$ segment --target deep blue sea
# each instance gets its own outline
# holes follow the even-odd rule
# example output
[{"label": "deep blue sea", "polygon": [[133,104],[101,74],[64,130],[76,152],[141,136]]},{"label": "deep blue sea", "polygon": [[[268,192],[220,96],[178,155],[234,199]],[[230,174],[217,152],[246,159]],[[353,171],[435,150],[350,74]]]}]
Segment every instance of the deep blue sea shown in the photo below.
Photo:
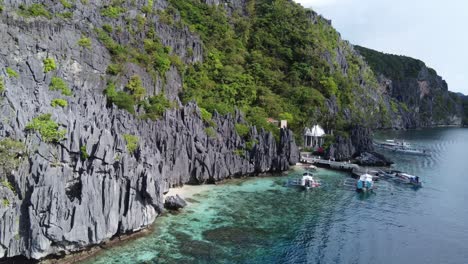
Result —
[{"label": "deep blue sea", "polygon": [[191,205],[178,214],[167,214],[157,219],[154,230],[150,235],[105,250],[83,263],[294,263],[409,263],[413,264],[468,263],[468,129],[452,128],[439,128],[401,132],[395,131],[378,133],[376,139],[398,138],[431,151],[432,155],[428,157],[409,156],[381,151],[396,162],[393,167],[421,177],[424,186],[417,190],[407,186],[381,180],[374,194],[360,194],[342,184],[349,178],[349,174],[321,169],[316,174],[324,184],[324,188],[306,192],[283,186],[285,179],[301,177],[302,171],[298,169],[281,176],[231,180],[225,184],[213,186],[208,190],[194,196]]}]

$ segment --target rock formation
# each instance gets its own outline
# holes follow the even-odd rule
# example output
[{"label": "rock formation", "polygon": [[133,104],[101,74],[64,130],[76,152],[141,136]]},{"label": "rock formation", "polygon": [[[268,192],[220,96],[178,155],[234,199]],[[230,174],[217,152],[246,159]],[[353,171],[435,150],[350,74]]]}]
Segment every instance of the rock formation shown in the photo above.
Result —
[{"label": "rock formation", "polygon": [[437,75],[436,71],[428,67],[422,61],[404,56],[393,55],[383,53],[362,47],[356,46],[357,50],[361,53],[370,65],[377,76],[379,82],[382,89],[387,96],[387,100],[390,105],[389,109],[392,117],[387,124],[381,124],[383,127],[401,129],[453,125],[460,126],[464,117],[462,101],[463,97],[455,93],[448,91],[448,86],[441,76]]},{"label": "rock formation", "polygon": [[164,206],[166,209],[173,210],[178,210],[186,206],[188,204],[178,195],[174,196],[172,196],[166,197],[164,204]]},{"label": "rock formation", "polygon": [[[0,139],[11,138],[24,144],[28,152],[16,169],[6,175],[1,175],[0,196],[3,202],[0,208],[0,258],[22,255],[28,258],[38,259],[51,255],[75,251],[100,243],[118,235],[137,231],[150,225],[163,209],[163,195],[171,187],[192,183],[198,184],[244,175],[253,175],[264,172],[286,170],[298,160],[298,152],[291,131],[282,130],[278,143],[271,133],[252,128],[248,136],[253,145],[236,133],[235,124],[245,122],[240,114],[222,116],[214,113],[210,124],[203,120],[199,108],[193,102],[183,106],[176,98],[182,86],[180,74],[173,65],[162,78],[154,80],[142,67],[128,62],[124,80],[135,74],[140,76],[150,96],[164,91],[166,97],[176,102],[176,107],[167,110],[162,117],[155,121],[138,117],[140,110],[134,115],[108,104],[102,90],[106,88],[107,68],[111,61],[110,53],[93,34],[93,28],[107,23],[98,14],[102,1],[75,1],[71,19],[20,16],[20,4],[30,5],[31,1],[5,1],[0,19],[0,35],[2,46],[0,53],[0,74],[5,90],[0,92]],[[153,21],[156,31],[164,43],[187,64],[202,60],[201,41],[185,27],[177,28]],[[58,131],[64,131],[64,138],[55,142],[46,142],[44,135],[25,127],[42,114],[51,114],[51,120],[58,125]],[[60,78],[72,92],[65,96],[63,91],[50,88],[53,78]],[[42,1],[57,14],[64,12],[63,7],[56,1]],[[84,35],[90,36],[90,48],[83,47],[78,44]],[[64,108],[51,106],[51,102],[58,98],[66,101]],[[154,2],[155,7],[164,7],[167,3],[163,0]],[[46,69],[49,58],[55,63],[51,70]],[[114,27],[125,26],[123,20],[116,20]],[[124,33],[119,36],[123,43],[130,37]],[[207,133],[210,128],[215,133]]]}]

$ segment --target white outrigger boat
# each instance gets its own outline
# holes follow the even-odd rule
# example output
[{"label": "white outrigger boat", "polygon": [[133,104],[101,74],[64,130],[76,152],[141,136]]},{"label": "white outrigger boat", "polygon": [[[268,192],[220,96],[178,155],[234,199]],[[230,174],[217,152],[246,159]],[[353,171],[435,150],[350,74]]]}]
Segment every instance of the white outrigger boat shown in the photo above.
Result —
[{"label": "white outrigger boat", "polygon": [[428,151],[421,149],[409,148],[398,147],[391,149],[393,152],[397,152],[401,153],[417,155],[430,155]]},{"label": "white outrigger boat", "polygon": [[381,148],[387,149],[394,152],[402,153],[407,154],[418,155],[429,156],[430,154],[427,150],[414,148],[409,143],[402,140],[387,140],[384,142],[374,142],[374,145]]},{"label": "white outrigger boat", "polygon": [[361,175],[356,184],[356,190],[359,192],[367,192],[373,189],[374,185],[373,180],[373,176],[369,174],[366,173],[366,174]]},{"label": "white outrigger boat", "polygon": [[382,145],[390,147],[402,147],[409,148],[412,146],[409,143],[403,140],[398,140],[392,139],[394,140],[388,140],[388,139],[384,141],[386,142],[381,143]]},{"label": "white outrigger boat", "polygon": [[417,187],[421,187],[422,186],[422,182],[420,180],[419,176],[416,176],[405,173],[397,170],[385,171],[380,170],[378,174],[382,178],[392,180],[395,182],[405,184],[410,184]]},{"label": "white outrigger boat", "polygon": [[410,184],[414,186],[418,187],[422,186],[422,184],[419,177],[405,173],[396,173],[394,180],[397,182],[405,184]]},{"label": "white outrigger boat", "polygon": [[302,177],[303,178],[295,179],[289,179],[286,184],[288,185],[286,186],[295,186],[300,187],[306,190],[308,190],[312,188],[317,188],[321,186],[320,182],[314,178],[313,174],[309,172],[305,172]]},{"label": "white outrigger boat", "polygon": [[301,185],[303,188],[307,190],[311,188],[315,188],[320,187],[320,183],[314,179],[313,175],[311,173],[307,172],[305,172],[301,180]]}]

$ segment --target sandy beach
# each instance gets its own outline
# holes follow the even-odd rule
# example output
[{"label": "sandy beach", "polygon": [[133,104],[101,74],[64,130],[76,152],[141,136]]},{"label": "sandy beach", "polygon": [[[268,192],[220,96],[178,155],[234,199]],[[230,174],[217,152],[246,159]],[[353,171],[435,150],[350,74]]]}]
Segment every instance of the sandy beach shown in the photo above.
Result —
[{"label": "sandy beach", "polygon": [[164,194],[164,199],[166,199],[166,197],[179,195],[181,198],[185,200],[190,204],[190,198],[193,198],[193,196],[199,193],[210,190],[211,189],[216,187],[216,185],[183,185],[185,186],[174,188],[170,188],[168,193]]}]

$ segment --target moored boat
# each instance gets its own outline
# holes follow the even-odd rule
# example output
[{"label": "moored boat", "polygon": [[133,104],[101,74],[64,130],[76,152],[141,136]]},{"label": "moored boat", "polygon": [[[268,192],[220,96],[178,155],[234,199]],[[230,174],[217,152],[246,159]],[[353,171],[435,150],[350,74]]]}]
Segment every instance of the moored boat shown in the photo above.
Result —
[{"label": "moored boat", "polygon": [[394,140],[396,139],[390,140],[388,139],[384,141],[386,142],[381,143],[382,145],[392,147],[402,147],[409,148],[412,146],[409,143],[403,140]]},{"label": "moored boat", "polygon": [[374,145],[378,147],[390,150],[394,152],[396,152],[406,154],[416,155],[429,156],[430,154],[428,150],[415,148],[413,147],[408,143],[404,141],[392,140],[387,140],[384,142],[374,142]]},{"label": "moored boat", "polygon": [[320,183],[314,179],[313,174],[309,172],[305,172],[302,177],[300,185],[305,189],[307,190],[311,188],[315,188],[320,187]]},{"label": "moored boat", "polygon": [[414,186],[421,186],[422,184],[419,177],[417,176],[412,175],[405,173],[403,173],[399,172],[401,173],[396,173],[395,176],[394,180],[397,182],[405,184],[410,184]]},{"label": "moored boat", "polygon": [[392,151],[406,154],[421,155],[425,156],[426,155],[430,155],[430,153],[426,150],[422,149],[408,148],[399,147],[391,149]]},{"label": "moored boat", "polygon": [[366,173],[366,174],[361,175],[356,184],[356,190],[359,192],[367,192],[373,189],[373,176],[369,174]]}]

